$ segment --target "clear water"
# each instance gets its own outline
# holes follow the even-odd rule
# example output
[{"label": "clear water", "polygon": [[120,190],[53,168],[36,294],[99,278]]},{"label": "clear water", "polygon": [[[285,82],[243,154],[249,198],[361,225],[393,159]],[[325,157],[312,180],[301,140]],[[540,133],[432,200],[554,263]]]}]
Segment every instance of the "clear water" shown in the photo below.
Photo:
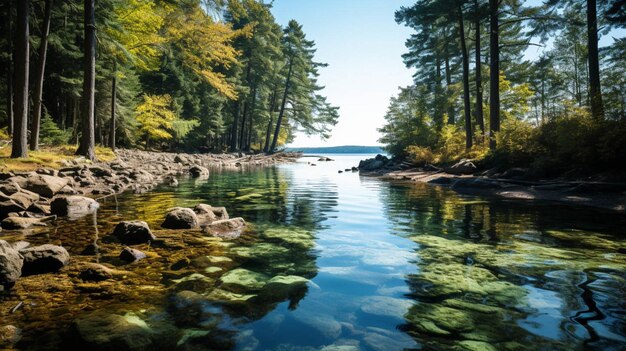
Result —
[{"label": "clear water", "polygon": [[[622,215],[545,203],[506,202],[459,195],[445,188],[367,178],[352,172],[337,173],[369,155],[329,155],[335,162],[317,162],[317,158],[303,158],[297,163],[268,168],[213,170],[208,180],[183,180],[177,188],[161,187],[151,193],[139,195],[128,194],[106,201],[96,217],[72,222],[60,222],[53,232],[37,232],[28,239],[35,242],[60,242],[76,254],[88,243],[106,237],[117,220],[143,219],[157,229],[167,208],[202,203],[226,207],[231,215],[244,217],[254,229],[234,242],[221,242],[211,249],[212,265],[190,264],[168,280],[172,260],[148,259],[122,269],[140,272],[146,279],[141,286],[159,286],[152,294],[102,300],[86,298],[84,294],[51,303],[46,309],[54,311],[73,298],[81,308],[62,315],[69,320],[100,308],[119,313],[133,313],[150,322],[156,315],[171,321],[178,333],[186,335],[178,345],[184,349],[303,350],[623,350],[626,344],[626,218]],[[205,295],[204,314],[188,320],[179,316],[189,311],[171,310],[171,296],[184,289]],[[229,272],[242,268],[255,277],[258,287],[247,282],[224,283]],[[306,285],[280,286],[268,284],[269,279],[279,276],[308,278]],[[207,277],[203,284],[186,284],[179,281],[196,273]],[[193,248],[175,252],[195,262]],[[116,264],[115,260],[104,254],[98,260]],[[219,295],[216,291],[239,294],[236,298]],[[21,319],[22,327],[32,322],[32,317]],[[31,324],[31,329],[43,328],[40,324]]]}]

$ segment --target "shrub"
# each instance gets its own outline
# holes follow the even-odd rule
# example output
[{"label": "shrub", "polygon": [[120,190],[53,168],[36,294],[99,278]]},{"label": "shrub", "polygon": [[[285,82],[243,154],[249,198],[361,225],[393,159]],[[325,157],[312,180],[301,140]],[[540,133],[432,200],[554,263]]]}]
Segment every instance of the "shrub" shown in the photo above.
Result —
[{"label": "shrub", "polygon": [[48,114],[46,113],[43,117],[41,121],[40,134],[40,140],[42,144],[47,145],[59,145],[67,143],[71,136],[71,132],[61,130]]},{"label": "shrub", "polygon": [[421,165],[430,164],[438,162],[438,156],[428,147],[410,146],[406,148],[405,152],[409,161],[417,165]]}]

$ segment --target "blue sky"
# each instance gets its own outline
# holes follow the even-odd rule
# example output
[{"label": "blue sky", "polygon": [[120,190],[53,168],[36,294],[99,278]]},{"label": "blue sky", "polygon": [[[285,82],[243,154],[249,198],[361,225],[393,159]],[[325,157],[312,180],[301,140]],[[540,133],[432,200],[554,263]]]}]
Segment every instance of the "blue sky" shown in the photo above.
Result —
[{"label": "blue sky", "polygon": [[329,140],[324,141],[317,137],[308,138],[302,135],[298,136],[292,145],[298,146],[378,145],[379,133],[375,130],[383,125],[385,112],[390,98],[396,94],[398,86],[410,85],[412,73],[403,64],[401,56],[406,50],[404,44],[410,33],[408,29],[395,23],[394,13],[400,6],[413,4],[413,0],[275,0],[272,10],[279,24],[286,25],[290,19],[295,19],[302,24],[307,37],[315,41],[318,49],[316,57],[318,61],[328,63],[330,66],[321,70],[320,83],[327,87],[323,92],[334,105],[340,106],[340,119]]},{"label": "blue sky", "polygon": [[[318,61],[328,63],[329,67],[321,69],[320,84],[327,86],[323,92],[333,104],[340,107],[340,118],[332,133],[332,138],[323,141],[318,137],[308,137],[299,134],[291,145],[297,147],[316,146],[363,145],[378,145],[379,134],[376,130],[384,124],[384,117],[390,98],[396,94],[399,86],[406,86],[412,83],[412,71],[406,68],[400,56],[406,52],[405,41],[411,34],[411,30],[395,23],[394,12],[402,6],[410,6],[416,0],[274,0],[272,11],[279,24],[286,25],[292,18],[301,23],[308,38],[314,40],[318,49],[316,57]],[[612,43],[612,37],[624,37],[626,30],[619,30],[611,33],[600,40],[600,47]],[[531,59],[538,56],[546,47],[530,47],[525,58]],[[537,5],[541,0],[528,0],[529,4]]]}]

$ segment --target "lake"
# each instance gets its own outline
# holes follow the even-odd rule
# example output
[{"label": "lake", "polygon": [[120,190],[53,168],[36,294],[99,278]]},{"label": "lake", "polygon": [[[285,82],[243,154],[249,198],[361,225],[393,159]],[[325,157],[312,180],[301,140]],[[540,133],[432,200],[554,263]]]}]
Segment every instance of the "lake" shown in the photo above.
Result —
[{"label": "lake", "polygon": [[[51,292],[48,306],[37,313],[17,312],[13,318],[25,331],[25,348],[44,348],[39,333],[51,339],[67,336],[67,325],[72,319],[101,310],[122,315],[133,324],[156,330],[164,324],[163,330],[176,334],[180,350],[452,350],[623,350],[626,340],[626,219],[623,215],[550,203],[506,202],[458,194],[446,188],[363,177],[356,172],[337,173],[372,155],[328,155],[334,162],[318,162],[316,158],[302,158],[296,163],[267,168],[213,169],[208,180],[183,179],[177,188],[162,186],[146,194],[126,194],[104,201],[96,217],[60,222],[56,228],[34,233],[26,240],[36,243],[62,243],[72,255],[80,253],[88,243],[104,241],[118,220],[146,220],[153,229],[158,229],[167,208],[202,203],[226,207],[232,217],[244,217],[252,229],[234,241],[207,240],[211,253],[190,248],[172,258],[162,251],[132,265],[118,268],[137,273],[141,284],[133,287],[135,293],[106,294],[88,298],[81,294]],[[94,256],[94,261],[116,263],[110,256]]]}]

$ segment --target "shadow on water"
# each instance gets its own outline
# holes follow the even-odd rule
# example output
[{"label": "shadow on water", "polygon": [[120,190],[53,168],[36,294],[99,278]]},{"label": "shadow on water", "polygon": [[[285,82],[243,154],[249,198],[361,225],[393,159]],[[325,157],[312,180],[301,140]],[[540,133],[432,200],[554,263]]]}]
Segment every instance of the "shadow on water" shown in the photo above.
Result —
[{"label": "shadow on water", "polygon": [[[619,350],[626,341],[626,243],[623,234],[626,218],[621,215],[542,203],[507,202],[460,195],[443,188],[374,179],[336,170],[355,165],[360,157],[339,157],[337,161],[310,166],[305,162],[268,168],[213,169],[208,180],[183,179],[177,188],[163,186],[147,194],[125,194],[104,200],[98,214],[27,232],[2,232],[4,239],[64,245],[75,259],[66,272],[22,278],[13,292],[0,298],[0,306],[8,311],[21,300],[25,305],[13,314],[0,314],[0,325],[13,324],[25,330],[21,349],[51,349],[79,347],[86,349],[132,349],[175,350],[233,350],[369,351],[422,349],[433,350]],[[227,208],[232,217],[244,217],[251,229],[233,241],[206,237],[199,231],[159,230],[166,209],[175,206],[193,207],[200,202]],[[138,248],[148,253],[148,258],[126,266],[117,257],[121,247],[108,239],[119,220],[146,220],[160,240]],[[116,269],[116,278],[97,283],[80,280],[76,261],[105,263]]]}]

